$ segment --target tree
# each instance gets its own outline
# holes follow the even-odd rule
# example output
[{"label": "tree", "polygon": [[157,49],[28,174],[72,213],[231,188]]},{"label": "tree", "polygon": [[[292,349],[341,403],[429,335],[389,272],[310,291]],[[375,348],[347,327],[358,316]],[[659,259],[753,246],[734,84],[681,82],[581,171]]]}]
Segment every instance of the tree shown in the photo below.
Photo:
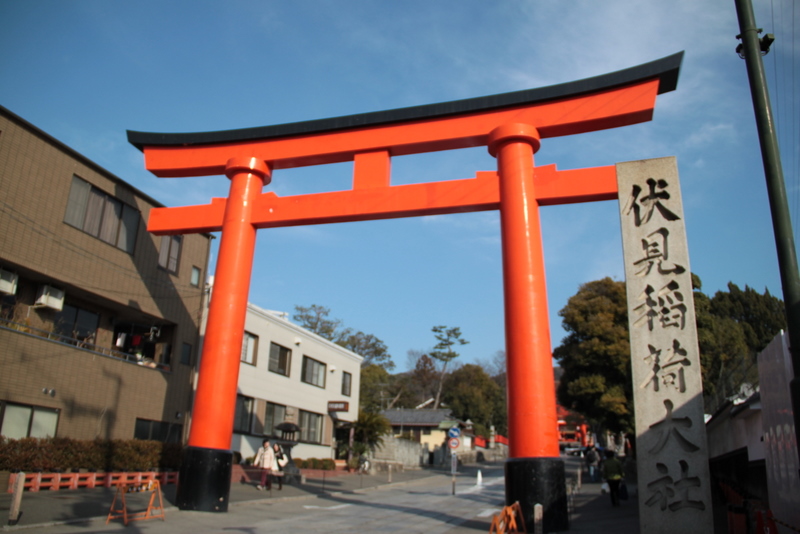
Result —
[{"label": "tree", "polygon": [[[706,410],[713,413],[726,399],[738,392],[742,384],[758,384],[757,354],[763,350],[780,330],[786,328],[785,309],[781,300],[771,295],[766,289],[762,295],[746,285],[743,292],[736,284],[728,282],[728,292],[719,291],[710,299],[701,293],[695,292],[695,305],[697,312],[698,331]],[[701,288],[701,282],[697,277],[696,286]]]},{"label": "tree", "polygon": [[363,357],[362,366],[378,365],[388,370],[394,369],[395,365],[388,352],[387,347],[383,341],[371,334],[366,334],[360,331],[354,334],[348,332],[342,336],[336,343]]},{"label": "tree", "polygon": [[766,289],[763,295],[746,285],[743,292],[735,283],[728,282],[728,292],[718,291],[711,300],[711,313],[717,316],[730,318],[742,326],[748,348],[754,356],[768,345],[779,330],[786,328],[785,308],[783,302],[770,294]]},{"label": "tree", "polygon": [[341,321],[329,319],[330,309],[326,307],[313,304],[309,307],[295,306],[295,313],[293,316],[293,320],[297,321],[302,327],[324,338],[335,342],[341,325]]},{"label": "tree", "polygon": [[553,355],[564,371],[557,392],[559,402],[567,408],[583,415],[597,428],[629,432],[634,428],[630,401],[632,397],[625,283],[605,278],[581,285],[577,294],[570,298],[567,304],[559,313],[563,320],[563,326],[568,334],[560,346],[555,349]]},{"label": "tree", "polygon": [[[744,362],[749,351],[743,327],[730,317],[713,315],[711,299],[701,291],[694,291],[694,297],[699,351],[703,382],[705,411],[712,413],[741,383],[746,374],[746,369],[739,369]],[[698,278],[694,286],[699,290],[701,286]]]},{"label": "tree", "polygon": [[395,365],[384,342],[372,334],[366,334],[360,331],[353,333],[352,329],[343,327],[340,319],[329,319],[330,309],[326,307],[313,304],[309,307],[295,306],[296,312],[293,316],[293,320],[297,321],[302,327],[363,357],[362,368],[376,363],[388,370],[394,369]]},{"label": "tree", "polygon": [[406,408],[415,408],[429,401],[433,401],[437,390],[438,382],[438,375],[434,361],[428,354],[418,351],[409,351],[409,361],[414,363],[414,368],[408,373],[405,381],[408,394],[408,402]]},{"label": "tree", "polygon": [[444,379],[448,363],[460,355],[452,349],[454,345],[464,345],[470,343],[461,338],[460,328],[456,327],[448,328],[445,326],[435,326],[432,329],[438,342],[433,351],[428,355],[442,364],[438,388],[435,399],[433,409],[438,409],[440,402]]},{"label": "tree", "polygon": [[468,419],[472,421],[477,434],[488,437],[490,427],[494,426],[498,433],[505,434],[507,429],[507,411],[504,391],[484,370],[480,365],[467,364],[452,372],[446,379],[444,399],[454,416],[464,421]]},{"label": "tree", "polygon": [[[564,371],[556,393],[562,405],[584,415],[595,428],[629,432],[633,426],[628,325],[624,283],[605,278],[581,285],[578,292],[559,313],[568,335],[554,351],[554,356]],[[785,326],[782,302],[766,292],[761,295],[747,287],[742,292],[735,284],[729,283],[729,292],[717,292],[712,299],[700,291],[702,284],[700,278],[692,274],[693,292],[706,410],[711,412],[745,382],[754,383],[758,380],[754,356]]]},{"label": "tree", "polygon": [[500,376],[504,377],[506,372],[506,354],[504,350],[497,350],[489,359],[479,359],[478,363],[488,375],[494,378]]},{"label": "tree", "polygon": [[363,411],[379,413],[385,406],[386,398],[389,394],[393,379],[386,369],[377,365],[369,365],[361,368],[360,379],[360,406]]},{"label": "tree", "polygon": [[354,442],[369,450],[372,450],[383,442],[383,436],[391,432],[391,424],[385,417],[377,413],[360,410],[358,418],[354,424]]}]

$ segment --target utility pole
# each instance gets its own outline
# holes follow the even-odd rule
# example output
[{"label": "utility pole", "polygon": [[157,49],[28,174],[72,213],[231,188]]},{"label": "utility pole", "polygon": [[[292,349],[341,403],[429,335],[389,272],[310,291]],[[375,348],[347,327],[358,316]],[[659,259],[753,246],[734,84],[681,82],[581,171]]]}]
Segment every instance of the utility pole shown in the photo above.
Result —
[{"label": "utility pole", "polygon": [[774,38],[770,33],[759,39],[761,30],[757,28],[751,0],[735,0],[741,34],[737,37],[743,42],[735,49],[745,59],[752,96],[773,222],[787,320],[790,350],[794,375],[791,380],[790,387],[797,442],[800,442],[800,382],[797,377],[800,370],[800,281],[793,233],[787,199],[779,149],[761,55],[767,53]]}]

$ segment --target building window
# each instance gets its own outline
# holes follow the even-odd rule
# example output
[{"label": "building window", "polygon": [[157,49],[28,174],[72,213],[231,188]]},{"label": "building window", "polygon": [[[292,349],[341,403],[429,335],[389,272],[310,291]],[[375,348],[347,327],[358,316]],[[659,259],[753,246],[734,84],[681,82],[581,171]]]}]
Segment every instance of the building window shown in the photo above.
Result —
[{"label": "building window", "polygon": [[158,265],[162,268],[172,273],[177,274],[178,270],[179,260],[182,242],[182,236],[178,235],[173,236],[162,236],[159,254]]},{"label": "building window", "polygon": [[137,209],[126,204],[96,188],[81,178],[73,176],[65,218],[65,222],[116,247],[129,253],[133,253],[139,225],[140,215]]},{"label": "building window", "polygon": [[95,313],[68,304],[64,304],[62,310],[56,313],[54,324],[55,331],[60,335],[68,338],[75,339],[88,344],[94,344],[99,321],[99,315]]},{"label": "building window", "polygon": [[186,365],[191,365],[192,357],[192,345],[187,343],[183,343],[182,348],[181,354],[180,363]]},{"label": "building window", "polygon": [[322,439],[322,430],[323,416],[315,413],[300,410],[300,441],[315,443],[321,443]]},{"label": "building window", "polygon": [[200,287],[201,275],[202,271],[199,267],[193,266],[192,268],[190,284],[195,287]]},{"label": "building window", "polygon": [[351,396],[352,378],[352,374],[348,372],[343,372],[342,377],[342,388],[341,393],[345,396]]},{"label": "building window", "polygon": [[58,409],[7,403],[3,407],[0,428],[0,435],[10,439],[21,439],[26,437],[41,438],[55,437],[58,421],[59,413]]},{"label": "building window", "polygon": [[134,433],[134,439],[159,441],[166,443],[180,443],[182,434],[182,425],[160,421],[156,421],[136,418]]},{"label": "building window", "polygon": [[303,356],[303,367],[301,381],[317,386],[324,389],[325,387],[325,382],[326,364],[313,359],[307,356]]},{"label": "building window", "polygon": [[270,347],[269,364],[268,369],[272,372],[286,376],[289,376],[291,356],[291,350],[275,343],[271,343]]},{"label": "building window", "polygon": [[277,425],[281,424],[285,419],[286,413],[286,406],[268,402],[267,404],[265,421],[264,434],[267,435],[277,436]]},{"label": "building window", "polygon": [[254,399],[237,394],[234,427],[234,432],[249,433],[251,430],[251,424],[253,412]]},{"label": "building window", "polygon": [[241,357],[242,362],[252,365],[256,365],[256,360],[258,341],[258,337],[250,333],[245,331],[243,338]]},{"label": "building window", "polygon": [[15,322],[16,318],[15,315],[15,311],[17,307],[17,299],[16,295],[10,294],[0,294],[0,319],[7,322]]}]

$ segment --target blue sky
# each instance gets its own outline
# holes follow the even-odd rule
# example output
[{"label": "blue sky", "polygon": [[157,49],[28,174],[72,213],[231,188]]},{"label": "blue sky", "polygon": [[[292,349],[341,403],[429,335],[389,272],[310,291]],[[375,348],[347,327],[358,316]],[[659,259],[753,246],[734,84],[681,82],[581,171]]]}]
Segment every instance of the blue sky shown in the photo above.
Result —
[{"label": "blue sky", "polygon": [[[208,203],[212,197],[227,197],[226,177],[159,179],[145,171],[142,154],[126,142],[126,131],[191,132],[262,126],[475,97],[566,82],[623,69],[679,52],[686,52],[677,91],[659,96],[653,121],[641,125],[544,141],[535,158],[537,165],[556,163],[560,169],[610,165],[617,162],[669,156],[678,158],[692,269],[703,281],[706,294],[725,289],[728,281],[782,295],[765,184],[744,62],[734,52],[739,31],[733,0],[609,1],[498,1],[458,0],[386,2],[348,1],[86,1],[0,0],[0,104],[168,206]],[[264,308],[293,312],[295,305],[323,304],[347,326],[384,339],[400,370],[406,368],[408,350],[430,350],[435,325],[458,326],[470,344],[460,348],[462,363],[487,360],[504,345],[499,219],[496,212],[267,230],[259,232],[250,300]],[[556,347],[564,336],[558,312],[583,283],[605,277],[624,279],[616,202],[543,208],[542,217],[552,339]],[[796,221],[798,205],[797,75],[791,36],[798,19],[789,0],[754,0],[758,24],[779,37],[773,52],[765,58],[782,145],[788,197]],[[465,178],[497,166],[483,148],[393,159],[393,184]],[[284,195],[348,189],[351,167],[344,164],[275,172],[268,190]]]}]

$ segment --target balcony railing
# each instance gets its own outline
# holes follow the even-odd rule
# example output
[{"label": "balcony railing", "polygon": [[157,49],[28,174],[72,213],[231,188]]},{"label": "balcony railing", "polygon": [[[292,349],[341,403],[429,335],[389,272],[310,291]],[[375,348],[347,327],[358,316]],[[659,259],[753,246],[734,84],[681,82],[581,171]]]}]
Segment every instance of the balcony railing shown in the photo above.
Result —
[{"label": "balcony railing", "polygon": [[123,352],[110,348],[97,345],[91,342],[90,338],[80,339],[63,335],[56,332],[41,329],[30,326],[26,324],[15,322],[4,318],[0,318],[0,327],[25,334],[46,339],[54,342],[72,346],[87,351],[120,360],[126,361],[130,363],[163,371],[170,371],[170,365],[157,362],[144,358],[140,355]]}]

